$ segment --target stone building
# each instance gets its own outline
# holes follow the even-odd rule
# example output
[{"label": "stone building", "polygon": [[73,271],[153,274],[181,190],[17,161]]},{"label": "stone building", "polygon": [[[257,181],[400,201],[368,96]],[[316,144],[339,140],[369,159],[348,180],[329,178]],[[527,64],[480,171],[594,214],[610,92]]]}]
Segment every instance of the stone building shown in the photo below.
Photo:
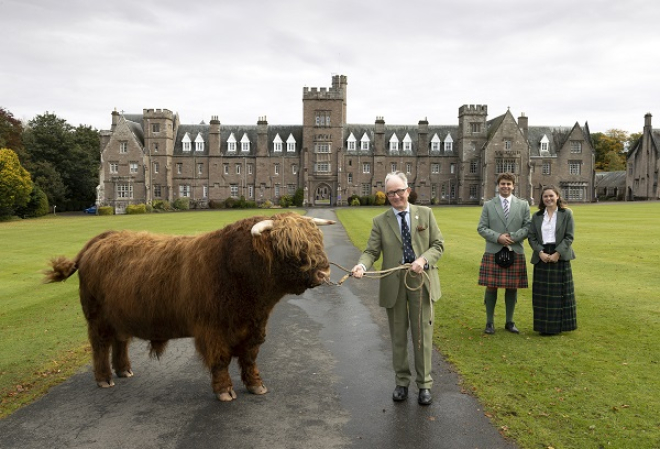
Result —
[{"label": "stone building", "polygon": [[347,122],[347,76],[334,74],[330,88],[304,88],[302,125],[270,125],[265,117],[259,117],[256,125],[222,125],[217,116],[213,116],[208,124],[181,124],[178,114],[166,109],[143,109],[142,114],[123,114],[113,111],[110,131],[101,131],[100,203],[114,206],[120,214],[128,204],[150,203],[158,199],[172,201],[179,197],[188,197],[203,205],[211,200],[242,196],[258,203],[269,200],[275,203],[284,195],[293,195],[298,188],[304,189],[306,205],[346,205],[349,197],[371,195],[384,189],[383,182],[387,173],[398,170],[406,173],[420,204],[480,204],[496,194],[495,180],[500,172],[513,172],[518,178],[515,195],[534,201],[543,185],[556,184],[570,202],[590,202],[594,197],[594,153],[588,126],[528,126],[528,117],[523,114],[516,120],[510,111],[488,121],[487,105],[464,105],[458,108],[458,124],[433,126],[425,118],[414,125],[388,125],[383,117],[376,117],[374,124],[354,124]]},{"label": "stone building", "polygon": [[658,175],[660,168],[660,160],[659,156],[660,146],[660,129],[652,129],[652,116],[650,112],[645,115],[644,127],[641,138],[635,143],[629,151],[627,157],[626,194],[626,200],[656,200],[660,199],[660,190],[658,187]]}]

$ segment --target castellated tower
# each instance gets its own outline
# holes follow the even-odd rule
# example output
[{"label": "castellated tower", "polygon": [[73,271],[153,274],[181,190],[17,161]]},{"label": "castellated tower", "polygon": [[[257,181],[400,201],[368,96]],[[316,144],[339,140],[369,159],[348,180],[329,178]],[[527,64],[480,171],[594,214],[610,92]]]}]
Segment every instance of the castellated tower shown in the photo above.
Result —
[{"label": "castellated tower", "polygon": [[335,204],[340,195],[341,183],[343,140],[343,128],[346,123],[347,99],[347,77],[342,75],[333,75],[331,88],[303,88],[303,124],[302,165],[305,170],[302,177],[302,181],[306,194],[307,203],[312,203],[315,196],[324,197],[318,199],[329,199],[331,204]]},{"label": "castellated tower", "polygon": [[[173,174],[172,159],[176,134],[178,126],[178,115],[167,109],[143,109],[143,126],[145,146],[144,151],[149,161],[145,184],[148,202],[153,200],[154,186],[173,186]],[[172,189],[165,187],[166,192],[161,190],[161,195],[169,201],[173,201]]]}]

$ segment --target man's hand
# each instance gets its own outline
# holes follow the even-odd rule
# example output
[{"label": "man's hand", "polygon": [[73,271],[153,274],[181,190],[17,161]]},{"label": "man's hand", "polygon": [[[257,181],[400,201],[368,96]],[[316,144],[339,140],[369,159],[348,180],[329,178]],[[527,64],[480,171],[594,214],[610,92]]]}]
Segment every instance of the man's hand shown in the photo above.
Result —
[{"label": "man's hand", "polygon": [[514,244],[515,242],[508,233],[503,233],[505,234],[500,234],[500,235],[497,240],[498,243],[504,246],[506,246]]},{"label": "man's hand", "polygon": [[426,259],[423,257],[419,257],[421,258],[416,259],[411,265],[410,269],[414,272],[419,274],[420,273],[424,271],[424,268],[427,263]]},{"label": "man's hand", "polygon": [[354,278],[359,279],[363,277],[364,271],[363,266],[360,264],[356,265],[355,265],[352,270],[351,273]]}]

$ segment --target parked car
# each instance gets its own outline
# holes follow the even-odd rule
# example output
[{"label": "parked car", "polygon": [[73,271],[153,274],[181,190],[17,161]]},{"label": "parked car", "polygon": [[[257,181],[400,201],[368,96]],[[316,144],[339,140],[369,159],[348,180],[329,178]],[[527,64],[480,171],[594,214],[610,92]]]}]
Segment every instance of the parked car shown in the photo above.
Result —
[{"label": "parked car", "polygon": [[97,206],[95,205],[92,206],[84,210],[85,213],[87,214],[96,215],[97,213]]}]

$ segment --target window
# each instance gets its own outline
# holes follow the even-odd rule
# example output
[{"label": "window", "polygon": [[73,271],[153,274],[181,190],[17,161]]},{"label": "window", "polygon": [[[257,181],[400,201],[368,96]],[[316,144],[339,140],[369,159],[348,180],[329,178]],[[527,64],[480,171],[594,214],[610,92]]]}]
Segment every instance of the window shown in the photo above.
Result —
[{"label": "window", "polygon": [[576,186],[578,187],[569,186],[568,189],[568,200],[584,200],[585,196],[584,195],[584,187]]},{"label": "window", "polygon": [[247,142],[241,142],[241,151],[244,152],[249,152],[250,150],[250,143],[249,141]]},{"label": "window", "polygon": [[280,168],[279,164],[274,164],[274,173],[275,175],[279,175],[280,173]]},{"label": "window", "polygon": [[320,111],[315,111],[315,123],[317,127],[330,127],[331,125],[330,115],[330,111],[322,111],[318,110]]},{"label": "window", "polygon": [[153,165],[153,172],[155,173],[159,173],[159,163],[157,162],[156,161]]},{"label": "window", "polygon": [[202,141],[200,136],[199,135],[195,142],[195,151],[198,152],[203,152],[204,150],[204,143],[203,139]]},{"label": "window", "polygon": [[287,139],[286,144],[287,142],[287,152],[295,152],[296,150],[296,141],[292,134],[290,134],[290,135]]},{"label": "window", "polygon": [[431,166],[431,173],[434,174],[439,174],[440,172],[440,164],[438,163],[432,163]]},{"label": "window", "polygon": [[477,161],[471,161],[470,164],[470,174],[477,174],[478,172],[478,165]]},{"label": "window", "polygon": [[581,162],[579,161],[569,161],[569,174],[574,175],[580,175],[581,173]]},{"label": "window", "polygon": [[505,150],[510,150],[511,148],[511,141],[507,140],[504,143]]},{"label": "window", "polygon": [[469,189],[469,193],[470,199],[476,199],[477,197],[477,185],[470,185]]},{"label": "window", "polygon": [[281,141],[279,142],[274,142],[274,146],[273,151],[276,152],[282,152],[283,146]]},{"label": "window", "polygon": [[182,151],[185,152],[190,152],[191,150],[191,142],[189,141],[183,140],[182,143]]},{"label": "window", "polygon": [[237,184],[231,184],[230,187],[230,196],[233,198],[237,198],[239,193],[239,189]]},{"label": "window", "polygon": [[570,143],[571,147],[570,152],[573,153],[582,153],[582,142],[580,141],[571,141]]},{"label": "window", "polygon": [[253,198],[254,196],[254,187],[253,185],[249,185],[248,188],[248,196],[249,198]]},{"label": "window", "polygon": [[157,143],[153,143],[153,150],[156,154],[158,152],[159,148],[159,144]]},{"label": "window", "polygon": [[397,171],[397,163],[391,163],[391,172],[393,173]]},{"label": "window", "polygon": [[248,174],[253,174],[253,164],[247,164]]},{"label": "window", "polygon": [[434,152],[439,152],[440,150],[440,142],[432,142],[431,145],[431,151]]},{"label": "window", "polygon": [[548,162],[543,162],[542,167],[542,174],[545,175],[550,175],[551,173],[551,164]]},{"label": "window", "polygon": [[117,174],[119,165],[118,163],[110,163],[109,166],[109,170],[111,174]]},{"label": "window", "polygon": [[180,185],[179,188],[179,196],[182,197],[190,197],[191,193],[190,186],[188,185]]},{"label": "window", "polygon": [[362,140],[361,143],[361,148],[360,146],[361,151],[369,151],[369,143],[371,143],[367,140]]},{"label": "window", "polygon": [[182,165],[181,163],[177,163],[176,166],[177,174],[182,174]]},{"label": "window", "polygon": [[410,163],[406,163],[406,174],[411,174],[412,166],[412,164]]},{"label": "window", "polygon": [[152,123],[152,132],[155,133],[159,133],[160,131],[160,123]]},{"label": "window", "polygon": [[367,196],[371,194],[371,185],[366,183],[363,183],[361,187],[362,192],[362,196]]},{"label": "window", "polygon": [[223,171],[224,175],[228,175],[229,173],[229,164],[223,164]]},{"label": "window", "polygon": [[473,122],[469,125],[471,125],[471,133],[473,134],[482,132],[482,127],[480,122]]},{"label": "window", "polygon": [[198,163],[197,166],[197,171],[198,175],[202,175],[203,173],[203,163]]},{"label": "window", "polygon": [[542,142],[541,145],[541,151],[544,152],[548,152],[548,143],[546,142]]},{"label": "window", "polygon": [[433,184],[431,187],[431,198],[437,198],[437,184]]},{"label": "window", "polygon": [[355,151],[356,149],[356,142],[354,141],[348,141],[347,144],[347,150],[350,151]]},{"label": "window", "polygon": [[502,173],[506,172],[511,173],[517,173],[517,165],[514,159],[496,159],[496,173]]},{"label": "window", "polygon": [[127,153],[127,142],[120,142],[119,152],[122,153]]},{"label": "window", "polygon": [[138,171],[138,163],[136,162],[130,162],[129,165],[129,170],[131,174],[136,174]]},{"label": "window", "polygon": [[470,147],[471,151],[476,151],[476,145],[477,145],[475,141],[471,141],[470,143]]},{"label": "window", "polygon": [[235,167],[235,173],[238,175],[242,174],[241,173],[241,166],[240,164],[236,164]]},{"label": "window", "polygon": [[[398,140],[393,140],[395,141],[390,141],[389,146],[390,153],[391,152],[397,152],[398,150]],[[396,139],[396,136],[393,137]]]},{"label": "window", "polygon": [[445,152],[452,152],[453,144],[453,142],[445,142],[444,146]]},{"label": "window", "polygon": [[202,197],[204,198],[208,198],[208,194],[209,190],[207,185],[203,185],[202,188]]},{"label": "window", "polygon": [[274,186],[275,192],[275,197],[278,198],[280,197],[280,186],[281,185],[277,184]]},{"label": "window", "polygon": [[455,174],[456,172],[456,165],[455,163],[451,163],[450,166],[450,172],[451,174]]},{"label": "window", "polygon": [[331,164],[328,162],[320,162],[316,164],[316,172],[319,173],[330,173],[331,169]]},{"label": "window", "polygon": [[362,166],[362,173],[368,174],[369,172],[370,174],[370,163],[363,163]]},{"label": "window", "polygon": [[353,177],[352,173],[348,173],[347,176],[347,182],[350,184],[354,183],[353,182]]},{"label": "window", "polygon": [[228,152],[236,152],[236,142],[228,142]]},{"label": "window", "polygon": [[127,199],[133,198],[133,185],[129,184],[117,184],[116,187],[116,198],[129,198]]},{"label": "window", "polygon": [[154,197],[159,198],[162,196],[162,189],[161,185],[157,184],[155,185],[154,186]]},{"label": "window", "polygon": [[292,174],[297,174],[297,166],[296,164],[292,164],[291,166],[292,170]]},{"label": "window", "polygon": [[288,195],[292,197],[295,195],[296,187],[296,185],[294,184],[288,184],[287,187],[287,195]]},{"label": "window", "polygon": [[404,141],[403,144],[403,151],[408,153],[412,152],[412,144],[413,143]]},{"label": "window", "polygon": [[315,146],[315,152],[318,153],[330,153],[330,144],[326,143],[316,143]]}]

